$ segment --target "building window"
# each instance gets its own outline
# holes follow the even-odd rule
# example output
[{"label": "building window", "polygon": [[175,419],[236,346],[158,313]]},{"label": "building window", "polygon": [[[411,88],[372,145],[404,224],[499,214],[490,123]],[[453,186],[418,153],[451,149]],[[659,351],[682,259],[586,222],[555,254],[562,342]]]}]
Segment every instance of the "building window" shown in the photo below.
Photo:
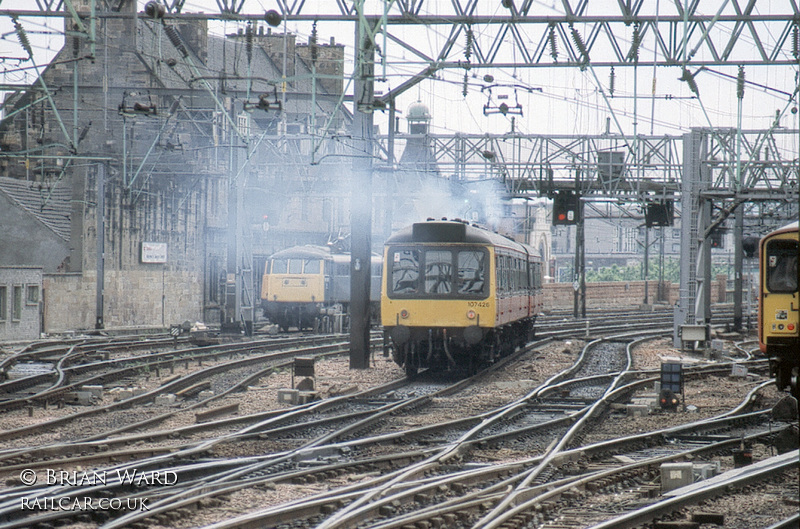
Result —
[{"label": "building window", "polygon": [[21,320],[22,312],[23,288],[21,285],[15,285],[13,288],[12,313],[12,320],[17,321]]},{"label": "building window", "polygon": [[7,286],[0,286],[0,321],[5,321],[7,318]]},{"label": "building window", "polygon": [[39,295],[40,297],[39,290],[39,285],[27,285],[26,292],[26,303],[30,305],[34,305],[38,304],[40,300]]},{"label": "building window", "polygon": [[250,136],[250,115],[242,111],[237,117],[237,126],[239,133],[243,136]]}]

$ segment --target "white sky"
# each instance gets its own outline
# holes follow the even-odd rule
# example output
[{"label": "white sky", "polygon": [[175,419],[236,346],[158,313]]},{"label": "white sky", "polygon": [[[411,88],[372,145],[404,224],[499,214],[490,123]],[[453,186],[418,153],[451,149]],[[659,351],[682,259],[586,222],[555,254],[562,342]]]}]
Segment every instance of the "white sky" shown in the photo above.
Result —
[{"label": "white sky", "polygon": [[[688,99],[692,95],[686,83],[678,81],[680,67],[654,68],[641,66],[635,72],[632,67],[616,68],[615,95],[607,104],[598,87],[598,81],[608,94],[610,69],[604,67],[582,71],[577,68],[524,68],[513,70],[475,69],[470,72],[470,88],[466,97],[462,96],[463,70],[442,71],[436,80],[425,80],[399,97],[397,101],[402,131],[407,130],[403,117],[409,105],[418,100],[429,106],[432,116],[432,133],[503,133],[511,131],[513,118],[516,132],[532,134],[598,134],[605,131],[607,118],[614,115],[622,130],[612,121],[611,132],[679,135],[694,127],[736,127],[738,114],[735,79],[727,79],[710,72],[703,72],[696,77],[702,100]],[[776,111],[787,108],[787,95],[747,85],[742,106],[742,121],[744,129],[768,129],[773,122]],[[62,20],[39,17],[20,19],[35,51],[37,64],[42,67],[62,45]],[[416,56],[390,41],[387,46],[387,80],[376,82],[376,91],[386,91],[397,86],[424,67]],[[747,80],[791,94],[797,85],[797,67],[748,67],[745,72]],[[519,85],[518,89],[494,89],[494,97],[504,92],[511,107],[519,101],[524,115],[483,114],[483,105],[497,106],[499,100],[490,101],[480,89],[485,74],[492,74],[496,83]],[[345,75],[352,73],[354,30],[353,24],[319,22],[318,26],[319,42],[328,42],[331,36],[346,47]],[[439,50],[448,26],[407,28],[408,39],[418,49],[432,56]],[[0,17],[0,57],[25,57],[9,17]],[[31,64],[6,58],[2,62],[2,83],[32,83],[37,71],[18,69]],[[279,8],[276,0],[247,0],[242,12],[253,14]],[[309,0],[302,13],[334,13],[336,3],[331,0]],[[188,0],[183,12],[218,12],[215,0]],[[758,2],[762,13],[789,13],[789,0]],[[310,24],[288,22],[286,26],[302,42],[307,41],[311,31]],[[560,14],[561,2],[537,2],[536,14]],[[4,0],[0,9],[32,9],[31,0]],[[245,23],[226,22],[215,24],[212,31],[218,34],[234,32]],[[781,124],[797,130],[799,113],[787,113]],[[436,14],[437,6],[449,13],[444,0],[426,2],[427,14]],[[375,112],[375,122],[384,134],[387,129],[388,113]],[[721,2],[704,0],[701,5],[709,5],[704,14],[714,14]],[[500,15],[507,13],[498,2],[486,2],[487,8]],[[662,0],[659,14],[675,14],[675,7]],[[652,59],[654,50],[645,43],[639,57]],[[735,78],[736,66],[712,68]],[[650,97],[654,81],[656,86],[655,105]],[[744,32],[740,38],[745,45],[750,37]],[[776,35],[760,35],[763,40],[775,39]],[[652,13],[658,2],[647,2]],[[382,66],[376,65],[376,74],[382,74]],[[146,2],[138,0],[141,12]],[[312,9],[315,3],[321,6],[317,12]],[[375,0],[368,4],[382,5]],[[463,35],[458,44],[463,47]]]}]

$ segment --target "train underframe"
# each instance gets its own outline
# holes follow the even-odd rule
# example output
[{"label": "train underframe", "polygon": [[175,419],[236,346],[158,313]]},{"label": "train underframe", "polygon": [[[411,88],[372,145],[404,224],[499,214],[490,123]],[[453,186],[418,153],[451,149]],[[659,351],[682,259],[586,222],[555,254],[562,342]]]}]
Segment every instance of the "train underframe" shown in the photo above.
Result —
[{"label": "train underframe", "polygon": [[302,302],[263,302],[263,314],[271,322],[279,326],[282,331],[286,331],[292,328],[296,328],[301,331],[305,329],[313,329],[322,309],[322,303]]},{"label": "train underframe", "polygon": [[534,338],[534,318],[520,320],[497,328],[484,328],[475,326],[441,328],[397,326],[385,328],[385,342],[390,348],[390,353],[395,363],[404,368],[408,376],[412,376],[421,370],[426,369],[444,373],[472,374],[523,346]]},{"label": "train underframe", "polygon": [[[279,326],[282,331],[287,331],[291,328],[295,328],[300,331],[305,330],[322,333],[339,333],[346,332],[349,327],[348,305],[344,303],[334,303],[327,305],[322,303],[306,302],[263,302],[262,307],[264,316],[271,322]],[[379,321],[380,309],[380,302],[370,302],[370,318],[372,323],[376,325]]]},{"label": "train underframe", "polygon": [[770,373],[775,379],[777,388],[781,391],[788,389],[793,397],[800,401],[800,365],[800,344],[796,343],[783,346],[768,345],[767,350],[767,356],[769,357]]}]

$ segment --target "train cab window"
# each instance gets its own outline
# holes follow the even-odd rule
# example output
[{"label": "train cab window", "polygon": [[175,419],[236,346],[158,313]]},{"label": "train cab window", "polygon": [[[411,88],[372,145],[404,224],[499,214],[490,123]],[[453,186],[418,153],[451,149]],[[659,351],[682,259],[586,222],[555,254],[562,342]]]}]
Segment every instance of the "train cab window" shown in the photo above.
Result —
[{"label": "train cab window", "polygon": [[766,284],[769,291],[775,293],[789,293],[798,291],[798,245],[797,241],[787,240],[774,240],[767,243],[766,258],[767,262],[766,273]]},{"label": "train cab window", "polygon": [[289,259],[288,268],[288,273],[293,274],[301,274],[302,270],[303,260],[301,259]]},{"label": "train cab window", "polygon": [[350,262],[344,263],[336,263],[335,268],[335,276],[349,276],[350,272]]},{"label": "train cab window", "polygon": [[411,294],[416,292],[418,287],[419,273],[419,251],[415,250],[395,250],[390,254],[391,266],[391,279],[392,293],[397,294]]},{"label": "train cab window", "polygon": [[458,294],[485,294],[484,268],[485,252],[478,250],[471,250],[467,251],[458,251]]},{"label": "train cab window", "polygon": [[285,259],[272,259],[272,274],[283,274],[287,273],[288,261]]},{"label": "train cab window", "polygon": [[441,251],[429,250],[425,252],[425,292],[433,294],[443,294],[450,293],[452,289],[452,251]]},{"label": "train cab window", "polygon": [[304,262],[303,269],[305,274],[319,274],[321,270],[321,261],[318,259],[305,259]]}]

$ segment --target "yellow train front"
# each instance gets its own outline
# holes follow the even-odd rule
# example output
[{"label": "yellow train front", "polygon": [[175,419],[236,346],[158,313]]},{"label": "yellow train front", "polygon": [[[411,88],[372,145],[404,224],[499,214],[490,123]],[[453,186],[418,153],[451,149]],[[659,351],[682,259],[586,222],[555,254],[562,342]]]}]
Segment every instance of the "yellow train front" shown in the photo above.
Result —
[{"label": "yellow train front", "polygon": [[533,338],[535,318],[540,310],[542,277],[542,263],[530,247],[498,234],[464,222],[444,220],[413,224],[390,237],[385,244],[381,304],[381,319],[393,359],[411,376],[421,369],[470,373],[521,346]]},{"label": "yellow train front", "polygon": [[[263,313],[271,321],[284,330],[291,328],[340,332],[346,327],[346,318],[350,300],[350,253],[334,251],[328,246],[307,245],[292,247],[276,252],[266,261],[262,281],[261,296]],[[370,304],[371,310],[377,315],[380,294],[380,279],[381,263],[379,255],[372,255]]]},{"label": "yellow train front", "polygon": [[759,334],[760,348],[769,358],[771,376],[774,376],[779,390],[789,389],[794,397],[800,399],[800,392],[798,388],[798,379],[800,367],[800,302],[798,295],[798,221],[770,233],[761,239],[759,250],[760,277]]}]

